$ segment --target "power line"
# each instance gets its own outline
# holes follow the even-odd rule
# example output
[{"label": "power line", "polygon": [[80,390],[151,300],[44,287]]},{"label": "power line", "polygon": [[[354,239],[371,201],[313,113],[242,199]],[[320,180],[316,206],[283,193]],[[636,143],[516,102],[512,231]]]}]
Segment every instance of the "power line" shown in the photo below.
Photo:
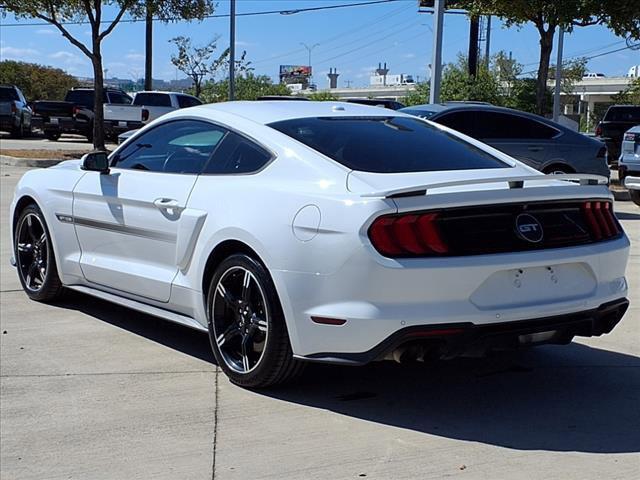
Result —
[{"label": "power line", "polygon": [[[407,10],[406,6],[403,6],[398,9],[393,10],[386,14],[371,21],[365,22],[357,27],[342,32],[334,36],[318,40],[318,41],[323,47],[333,42],[338,39],[342,39],[349,36],[369,28],[398,14]],[[301,47],[293,50],[271,56],[272,57],[257,60],[252,62],[252,65],[268,62],[295,54],[305,52]],[[409,5],[409,8],[413,8],[413,5]],[[356,42],[360,40],[359,36]],[[344,42],[341,46],[345,46]]]},{"label": "power line", "polygon": [[[630,49],[633,49],[640,46],[640,41],[639,43],[628,45],[627,46],[612,50],[583,58],[587,61],[600,57]],[[526,75],[530,74],[537,73],[537,70],[532,70],[530,71],[521,73],[520,75]],[[578,56],[573,56],[567,59],[562,63],[568,63],[569,60],[573,58],[580,57]]]},{"label": "power line", "polygon": [[[371,5],[397,2],[401,0],[371,0],[364,2],[359,2],[324,6],[310,7],[287,10],[275,10],[237,13],[235,17],[250,16],[256,16],[277,14],[284,15],[291,15],[310,12]],[[30,23],[22,23],[2,24],[2,27],[15,27],[42,26],[51,25],[47,22],[34,22]],[[201,19],[224,18],[228,18],[231,14],[214,14],[205,16]],[[59,23],[63,25],[86,25],[89,21],[67,21]],[[133,19],[121,19],[118,23],[131,23],[144,22],[145,18],[139,19],[131,18]],[[166,22],[183,20],[182,18],[176,17],[168,19],[153,18],[153,22],[161,21]],[[100,24],[110,24],[114,20],[102,20]]]}]

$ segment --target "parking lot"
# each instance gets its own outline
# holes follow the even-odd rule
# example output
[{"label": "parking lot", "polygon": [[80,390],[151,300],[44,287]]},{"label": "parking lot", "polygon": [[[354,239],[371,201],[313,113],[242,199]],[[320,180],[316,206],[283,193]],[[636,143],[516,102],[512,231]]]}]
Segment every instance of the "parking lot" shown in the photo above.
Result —
[{"label": "parking lot", "polygon": [[464,359],[414,368],[384,362],[361,368],[312,366],[298,384],[276,390],[252,392],[233,386],[215,366],[206,335],[80,294],[70,293],[58,304],[45,305],[27,300],[9,261],[11,247],[8,229],[8,208],[15,184],[26,168],[1,166],[0,327],[0,419],[1,423],[0,476],[4,479],[276,479],[420,479],[454,477],[473,479],[627,479],[640,477],[640,209],[630,202],[615,202],[618,215],[633,244],[628,272],[631,308],[612,334],[599,338],[580,339],[567,346],[551,346],[485,359]]}]

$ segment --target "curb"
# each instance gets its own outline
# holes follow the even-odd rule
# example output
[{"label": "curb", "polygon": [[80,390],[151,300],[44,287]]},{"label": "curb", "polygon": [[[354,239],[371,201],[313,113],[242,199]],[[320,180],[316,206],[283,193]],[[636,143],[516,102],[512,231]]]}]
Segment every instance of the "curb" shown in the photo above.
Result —
[{"label": "curb", "polygon": [[65,160],[61,159],[40,159],[20,158],[4,155],[0,155],[0,164],[5,165],[23,167],[29,167],[44,168],[56,165]]}]

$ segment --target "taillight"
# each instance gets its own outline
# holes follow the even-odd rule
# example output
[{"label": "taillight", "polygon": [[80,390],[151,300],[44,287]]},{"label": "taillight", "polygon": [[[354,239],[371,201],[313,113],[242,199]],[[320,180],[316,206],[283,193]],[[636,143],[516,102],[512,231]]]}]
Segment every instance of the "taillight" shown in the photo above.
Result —
[{"label": "taillight", "polygon": [[599,124],[596,128],[595,132],[595,136],[598,137],[600,137],[602,134],[602,129],[600,125]]},{"label": "taillight", "polygon": [[73,109],[73,114],[74,118],[80,111],[82,109],[78,106],[74,106]]},{"label": "taillight", "polygon": [[624,136],[624,141],[631,141],[631,142],[635,141],[636,136],[635,135],[634,133],[625,133]]},{"label": "taillight", "polygon": [[595,241],[604,240],[618,236],[621,232],[612,210],[611,202],[607,201],[593,201],[583,203],[582,209],[584,216],[590,231],[591,236]]},{"label": "taillight", "polygon": [[11,102],[11,112],[12,114],[16,114],[17,112],[17,106],[15,102]]},{"label": "taillight", "polygon": [[142,109],[142,120],[143,122],[148,120],[149,118],[149,110],[147,109]]},{"label": "taillight", "polygon": [[381,254],[388,257],[435,256],[447,254],[450,250],[442,237],[438,224],[438,213],[426,213],[424,214],[413,214],[382,216],[375,220],[369,229],[368,235],[373,246]]}]

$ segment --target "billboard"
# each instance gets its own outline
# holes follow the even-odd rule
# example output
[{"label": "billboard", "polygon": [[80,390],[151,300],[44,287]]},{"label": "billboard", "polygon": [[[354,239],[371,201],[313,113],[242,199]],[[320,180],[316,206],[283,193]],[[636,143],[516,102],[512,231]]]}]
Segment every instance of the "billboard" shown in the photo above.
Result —
[{"label": "billboard", "polygon": [[307,80],[311,75],[312,71],[311,66],[299,65],[280,65],[280,81],[283,83],[294,83],[299,82],[301,83]]}]

